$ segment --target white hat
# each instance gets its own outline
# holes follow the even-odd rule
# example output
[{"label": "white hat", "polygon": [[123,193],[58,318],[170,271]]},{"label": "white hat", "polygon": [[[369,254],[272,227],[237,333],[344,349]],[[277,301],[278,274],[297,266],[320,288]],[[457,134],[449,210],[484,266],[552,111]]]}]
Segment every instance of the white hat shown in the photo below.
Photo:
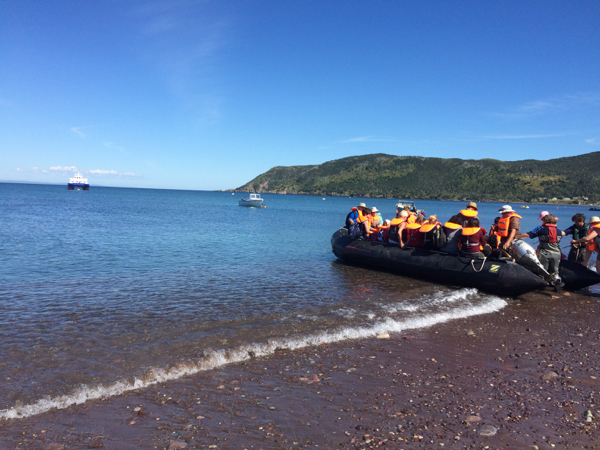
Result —
[{"label": "white hat", "polygon": [[503,213],[511,212],[515,212],[510,205],[506,205],[502,206],[498,212],[502,214]]},{"label": "white hat", "polygon": [[403,217],[408,217],[409,214],[408,213],[406,210],[402,210],[400,213],[400,216]]},{"label": "white hat", "polygon": [[594,216],[590,218],[589,221],[590,224],[600,222],[600,218],[598,216]]},{"label": "white hat", "polygon": [[358,207],[366,207],[366,204],[364,203],[359,203]]},{"label": "white hat", "polygon": [[378,212],[378,209],[376,207],[372,207],[371,210],[373,212]]}]

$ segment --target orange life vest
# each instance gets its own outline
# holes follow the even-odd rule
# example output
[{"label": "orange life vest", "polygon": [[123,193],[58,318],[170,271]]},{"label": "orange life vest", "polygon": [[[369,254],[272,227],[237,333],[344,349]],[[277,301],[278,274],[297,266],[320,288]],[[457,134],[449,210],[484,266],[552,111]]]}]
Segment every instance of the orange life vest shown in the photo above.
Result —
[{"label": "orange life vest", "polygon": [[426,233],[430,231],[434,228],[441,225],[440,223],[433,224],[429,223],[424,223],[420,228],[420,230],[422,233]]},{"label": "orange life vest", "polygon": [[416,237],[420,232],[421,224],[415,223],[410,223],[406,226],[407,232],[407,245],[412,246],[422,246],[422,240]]},{"label": "orange life vest", "polygon": [[[588,248],[590,252],[596,251],[598,247],[596,244],[596,240],[597,238],[594,239],[588,242],[587,247]],[[600,235],[600,224],[592,226],[591,225],[588,231],[588,235],[595,231],[599,237]]]},{"label": "orange life vest", "polygon": [[511,213],[509,216],[500,218],[495,233],[497,236],[504,237],[508,237],[509,233],[510,219],[513,217],[522,218],[521,216],[515,213]]},{"label": "orange life vest", "polygon": [[461,210],[460,213],[465,217],[469,218],[473,218],[477,216],[478,215],[478,211],[470,210]]},{"label": "orange life vest", "polygon": [[412,212],[409,212],[409,217],[407,219],[407,223],[411,224],[416,222],[416,214]]},{"label": "orange life vest", "polygon": [[446,222],[443,226],[454,230],[462,228],[463,227],[459,224],[458,224],[451,222]]},{"label": "orange life vest", "polygon": [[[463,228],[462,233],[463,236],[471,236],[477,233],[481,228],[477,227],[466,227],[468,228]],[[483,246],[479,244],[479,241],[475,242],[477,243],[472,243],[468,237],[467,241],[464,245],[468,247],[477,246],[478,244],[480,252],[482,249],[483,251]]]}]

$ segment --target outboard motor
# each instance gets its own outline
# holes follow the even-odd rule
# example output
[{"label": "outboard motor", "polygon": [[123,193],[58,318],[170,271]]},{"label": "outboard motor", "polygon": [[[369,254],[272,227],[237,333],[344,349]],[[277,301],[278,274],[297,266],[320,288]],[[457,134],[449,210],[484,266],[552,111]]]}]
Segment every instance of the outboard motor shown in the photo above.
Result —
[{"label": "outboard motor", "polygon": [[522,240],[513,240],[512,247],[512,253],[518,263],[534,273],[542,277],[548,281],[550,281],[550,274],[544,269],[539,260],[534,249],[528,244]]}]

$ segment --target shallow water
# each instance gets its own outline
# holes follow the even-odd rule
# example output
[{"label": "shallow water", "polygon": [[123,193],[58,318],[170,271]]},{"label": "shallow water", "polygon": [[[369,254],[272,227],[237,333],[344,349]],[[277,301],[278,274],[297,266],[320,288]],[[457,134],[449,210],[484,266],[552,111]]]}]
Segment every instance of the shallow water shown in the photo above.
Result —
[{"label": "shallow water", "polygon": [[[178,191],[92,187],[90,191],[69,191],[63,186],[0,184],[2,238],[0,248],[4,263],[0,267],[0,329],[3,344],[0,348],[0,418],[21,417],[103,396],[107,396],[272,352],[279,348],[293,348],[427,326],[441,321],[499,310],[506,305],[506,300],[471,289],[457,289],[341,263],[331,252],[330,236],[343,222],[348,209],[361,201],[379,208],[385,218],[393,217],[396,201],[305,196],[265,195],[266,209],[242,208],[237,203],[243,195],[219,192]],[[417,205],[445,220],[464,206],[464,202],[418,201]],[[541,205],[521,212],[524,232],[536,226]],[[489,226],[501,204],[480,204],[480,219]],[[581,209],[560,206],[561,224],[570,224],[570,216]]]}]

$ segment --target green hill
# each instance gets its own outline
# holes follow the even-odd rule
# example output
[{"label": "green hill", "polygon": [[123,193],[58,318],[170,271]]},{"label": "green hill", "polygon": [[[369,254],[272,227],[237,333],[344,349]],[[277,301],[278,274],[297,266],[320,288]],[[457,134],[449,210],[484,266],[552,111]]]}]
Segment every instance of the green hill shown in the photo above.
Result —
[{"label": "green hill", "polygon": [[351,157],[330,161],[319,165],[283,167],[277,166],[235,190],[247,192],[348,196],[453,200],[466,199],[485,201],[534,201],[543,197],[560,199],[588,197],[590,202],[600,202],[600,151],[588,154],[545,161],[531,160],[505,162],[491,159],[471,160],[432,158],[378,154]]}]

